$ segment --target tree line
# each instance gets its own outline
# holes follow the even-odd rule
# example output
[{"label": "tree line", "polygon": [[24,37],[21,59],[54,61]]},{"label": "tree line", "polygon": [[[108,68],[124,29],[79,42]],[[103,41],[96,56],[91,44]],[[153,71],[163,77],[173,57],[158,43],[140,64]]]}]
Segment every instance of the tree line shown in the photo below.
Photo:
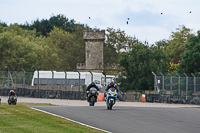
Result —
[{"label": "tree line", "polygon": [[[10,24],[9,27],[6,23],[0,22],[0,69],[5,71],[5,66],[9,67],[12,70],[21,70],[22,67],[27,71],[34,71],[36,68],[40,70],[72,71],[76,71],[76,63],[81,63],[85,62],[85,49],[83,37],[83,30],[91,30],[90,26],[78,23],[74,20],[70,20],[63,15],[59,15],[55,16],[51,16],[50,19],[36,20],[31,24]],[[104,64],[111,64],[116,63],[120,64],[120,68],[118,69],[119,77],[116,82],[120,83],[121,89],[122,91],[133,90],[149,90],[153,89],[153,76],[151,72],[159,73],[160,72],[165,73],[169,72],[173,74],[178,73],[193,73],[197,75],[200,71],[200,30],[197,34],[191,33],[190,29],[180,25],[171,35],[168,40],[164,39],[150,45],[146,42],[141,42],[135,37],[127,36],[125,32],[118,29],[110,28],[106,29],[106,39],[104,43]]]},{"label": "tree line", "polygon": [[185,73],[189,75],[192,73],[196,75],[196,76],[200,76],[200,60],[199,62],[200,56],[200,31],[197,32],[197,34],[191,33],[190,29],[184,26],[180,26],[175,30],[177,31],[172,33],[168,40],[164,39],[157,42],[153,45],[149,46],[141,42],[137,43],[133,43],[130,51],[120,53],[119,58],[119,62],[122,67],[120,71],[121,73],[118,79],[118,82],[121,83],[121,90],[125,91],[130,90],[135,90],[139,91],[146,90],[153,90],[153,85],[154,83],[152,71],[157,74],[161,72],[166,76],[169,72],[172,76],[176,76],[176,73],[182,74]]}]

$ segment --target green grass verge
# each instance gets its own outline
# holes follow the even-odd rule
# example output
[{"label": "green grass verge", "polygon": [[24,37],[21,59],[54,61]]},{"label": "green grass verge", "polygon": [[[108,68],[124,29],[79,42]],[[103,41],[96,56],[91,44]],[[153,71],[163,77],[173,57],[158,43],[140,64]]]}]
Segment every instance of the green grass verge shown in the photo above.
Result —
[{"label": "green grass verge", "polygon": [[195,108],[200,109],[200,107],[181,107],[184,108]]},{"label": "green grass verge", "polygon": [[29,108],[26,106],[53,106],[50,104],[45,104],[25,103],[17,103],[17,105],[9,105],[3,102],[0,106],[0,133],[12,133],[10,132],[17,133],[102,133],[102,131],[97,130],[69,121],[65,119],[54,116],[38,111]]}]

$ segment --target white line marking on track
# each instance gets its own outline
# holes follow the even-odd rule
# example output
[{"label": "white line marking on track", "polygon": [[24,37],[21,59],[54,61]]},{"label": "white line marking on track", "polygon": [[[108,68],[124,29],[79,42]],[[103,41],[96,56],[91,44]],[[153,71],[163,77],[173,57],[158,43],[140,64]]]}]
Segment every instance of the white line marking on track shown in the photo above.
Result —
[{"label": "white line marking on track", "polygon": [[85,126],[98,130],[108,133],[113,133],[99,128],[98,128],[85,124],[71,119],[58,115],[52,113],[39,109],[32,107],[29,106],[29,108],[39,111],[49,114],[55,116],[68,120],[79,124]]}]

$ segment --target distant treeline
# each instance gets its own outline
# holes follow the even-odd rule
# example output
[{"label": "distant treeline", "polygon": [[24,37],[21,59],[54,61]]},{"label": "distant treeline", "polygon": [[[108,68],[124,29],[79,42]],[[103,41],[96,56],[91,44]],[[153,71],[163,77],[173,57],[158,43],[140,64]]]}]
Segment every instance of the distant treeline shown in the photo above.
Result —
[{"label": "distant treeline", "polygon": [[[77,23],[72,19],[70,20],[63,15],[59,15],[55,16],[51,16],[50,19],[37,20],[30,24],[29,23],[23,24],[11,24],[9,25],[3,22],[0,23],[0,70],[5,70],[5,65],[11,70],[21,70],[22,67],[27,71],[33,71],[36,69],[42,70],[71,71],[76,71],[76,63],[85,63],[85,47],[83,37],[83,31],[92,29],[88,26],[83,24]],[[178,73],[191,73],[198,74],[200,71],[200,32],[195,35],[190,32],[192,31],[184,26],[180,26],[176,31],[172,33],[168,40],[164,39],[159,41],[154,44],[148,44],[148,42],[141,42],[135,37],[127,36],[125,32],[118,29],[110,28],[106,29],[106,39],[104,43],[104,63],[106,64],[119,63],[121,67],[118,69],[119,77],[116,82],[120,83],[121,88],[123,91],[130,90],[139,90],[153,89],[153,75],[151,74],[152,70],[156,73],[162,72],[164,73],[169,72],[173,74]]]}]

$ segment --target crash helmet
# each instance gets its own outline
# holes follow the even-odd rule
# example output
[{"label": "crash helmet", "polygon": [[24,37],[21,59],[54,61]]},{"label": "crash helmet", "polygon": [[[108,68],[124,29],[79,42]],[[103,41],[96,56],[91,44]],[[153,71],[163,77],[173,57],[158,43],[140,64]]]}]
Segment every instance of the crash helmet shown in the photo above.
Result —
[{"label": "crash helmet", "polygon": [[112,80],[110,83],[111,84],[109,85],[114,87],[114,82]]},{"label": "crash helmet", "polygon": [[90,84],[94,86],[96,84],[93,82]]},{"label": "crash helmet", "polygon": [[10,95],[15,95],[14,90],[10,90]]}]

